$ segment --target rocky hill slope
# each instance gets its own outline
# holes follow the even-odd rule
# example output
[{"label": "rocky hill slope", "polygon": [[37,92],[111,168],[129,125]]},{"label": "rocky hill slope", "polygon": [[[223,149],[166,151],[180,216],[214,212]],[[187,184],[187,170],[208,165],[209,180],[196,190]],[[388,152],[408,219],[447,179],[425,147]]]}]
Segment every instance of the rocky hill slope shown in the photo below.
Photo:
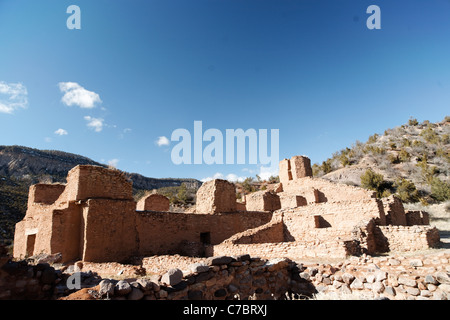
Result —
[{"label": "rocky hill slope", "polygon": [[[322,163],[313,165],[313,171],[314,175],[328,180],[370,188],[361,180],[380,179],[378,185],[374,182],[373,188],[380,192],[380,196],[386,196],[394,193],[400,196],[404,202],[414,202],[435,203],[450,200],[450,119],[448,115],[443,121],[436,123],[431,123],[427,120],[420,123],[415,119],[411,118],[408,123],[394,128],[385,130],[384,134],[374,134],[364,143],[357,141],[351,146],[333,154],[333,156]],[[367,170],[371,171],[371,175],[367,174]]]},{"label": "rocky hill slope", "polygon": [[[28,190],[30,185],[41,182],[49,183],[56,182],[65,182],[68,171],[77,165],[96,165],[106,167],[105,165],[79,155],[53,150],[41,150],[20,146],[0,146],[0,242],[10,242],[13,236],[15,223],[21,220],[25,214],[28,195]],[[159,179],[146,177],[136,173],[126,173],[133,183],[133,190],[136,195],[142,194],[147,190],[181,186],[184,183],[188,189],[196,190],[200,187],[201,182],[195,179],[179,179],[175,178]]]}]

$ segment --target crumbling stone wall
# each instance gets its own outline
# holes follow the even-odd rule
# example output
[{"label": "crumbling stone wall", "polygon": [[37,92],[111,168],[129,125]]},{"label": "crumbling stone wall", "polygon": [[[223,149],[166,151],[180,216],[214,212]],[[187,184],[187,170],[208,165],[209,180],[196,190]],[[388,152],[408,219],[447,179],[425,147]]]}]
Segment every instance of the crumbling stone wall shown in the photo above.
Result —
[{"label": "crumbling stone wall", "polygon": [[39,263],[35,265],[31,265],[24,260],[18,261],[14,261],[7,255],[6,250],[3,246],[0,246],[0,300],[34,300],[49,299],[53,297],[55,286],[60,279],[57,271],[47,263]]},{"label": "crumbling stone wall", "polygon": [[117,170],[109,169],[98,166],[86,165],[78,165],[69,171],[67,178],[67,184],[63,194],[66,201],[73,201],[86,200],[90,198],[98,198],[120,200],[133,200],[132,191],[132,184],[131,180],[127,179],[121,171]]},{"label": "crumbling stone wall", "polygon": [[[292,209],[283,210],[283,221],[289,233],[293,239],[301,240],[304,232],[309,230],[316,231],[326,228],[330,228],[345,231],[351,231],[360,221],[375,218],[379,220],[382,226],[384,219],[383,212],[379,212],[378,199],[370,199],[361,201],[347,201],[320,203],[300,207]],[[325,240],[332,240],[330,239],[322,239]]]},{"label": "crumbling stone wall", "polygon": [[388,197],[381,200],[383,204],[384,210],[386,217],[386,224],[399,225],[407,226],[407,224],[404,207],[400,199],[392,195]]},{"label": "crumbling stone wall", "polygon": [[423,250],[438,246],[440,241],[439,231],[434,227],[428,225],[426,226],[419,225],[411,226],[401,226],[390,225],[386,226],[380,226],[378,227],[386,239],[389,251],[410,251]]},{"label": "crumbling stone wall", "polygon": [[[16,225],[14,245],[14,257],[21,258],[42,253],[52,253],[61,252],[63,262],[81,258],[96,260],[101,259],[123,260],[135,246],[130,243],[129,238],[132,237],[135,244],[135,233],[130,234],[130,226],[134,221],[135,208],[136,204],[132,196],[132,184],[118,171],[95,166],[80,165],[69,171],[64,191],[61,185],[47,185],[39,184],[30,188],[30,200],[25,218]],[[48,196],[44,195],[46,191],[50,192]],[[57,197],[54,203],[49,202]]]},{"label": "crumbling stone wall", "polygon": [[144,197],[138,201],[136,209],[142,211],[169,211],[170,207],[170,201],[166,196],[158,194],[151,194],[149,195]]},{"label": "crumbling stone wall", "polygon": [[273,211],[277,210],[281,208],[280,198],[275,192],[271,191],[259,191],[248,194],[245,198],[246,204],[246,211]]},{"label": "crumbling stone wall", "polygon": [[31,206],[36,203],[47,204],[53,204],[59,197],[65,189],[65,184],[46,184],[40,183],[31,186],[29,190],[28,202],[28,206]]},{"label": "crumbling stone wall", "polygon": [[282,184],[289,182],[287,181],[295,180],[306,177],[312,177],[312,171],[310,159],[308,157],[300,156],[295,156],[290,159],[285,159],[280,162],[279,169],[279,177]]},{"label": "crumbling stone wall", "polygon": [[[282,183],[284,192],[292,193],[304,196],[304,190],[310,193],[312,192],[307,190],[316,190],[315,202],[326,202],[351,201],[368,200],[366,199],[376,198],[375,192],[356,187],[343,184],[340,184],[322,179],[320,178],[306,177],[300,179],[289,181]],[[308,204],[313,198],[309,196]]]},{"label": "crumbling stone wall", "polygon": [[82,232],[82,237],[80,242],[82,245],[81,260],[97,262],[110,261],[121,261],[137,253],[137,245],[136,218],[135,209],[136,203],[132,200],[89,199],[83,206]]},{"label": "crumbling stone wall", "polygon": [[139,212],[136,216],[136,226],[139,237],[139,250],[140,254],[161,254],[185,252],[190,247],[197,247],[199,251],[198,254],[203,255],[202,249],[209,244],[217,244],[239,232],[254,228],[270,221],[273,215],[268,212],[246,212],[224,213],[211,215],[207,214],[189,214],[166,212]]},{"label": "crumbling stone wall", "polygon": [[322,241],[319,243],[315,240],[306,239],[302,241],[287,242],[267,243],[245,244],[237,244],[226,242],[211,247],[208,252],[214,255],[247,254],[258,256],[267,259],[271,259],[281,257],[286,257],[292,259],[298,259],[299,257],[308,258],[324,257],[333,258],[344,258],[355,251],[349,252],[353,246],[342,240]]},{"label": "crumbling stone wall", "polygon": [[211,214],[229,212],[236,212],[236,189],[234,184],[228,181],[220,179],[216,179],[203,183],[197,192],[196,205],[196,213]]},{"label": "crumbling stone wall", "polygon": [[408,226],[419,225],[429,225],[429,215],[427,212],[423,211],[406,211],[405,215],[406,219],[406,223]]}]

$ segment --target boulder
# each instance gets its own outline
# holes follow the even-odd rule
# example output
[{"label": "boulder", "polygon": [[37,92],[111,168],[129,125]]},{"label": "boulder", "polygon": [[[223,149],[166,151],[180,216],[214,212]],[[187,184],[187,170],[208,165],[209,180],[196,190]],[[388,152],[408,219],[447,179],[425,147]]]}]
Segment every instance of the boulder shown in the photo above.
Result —
[{"label": "boulder", "polygon": [[172,269],[171,269],[162,276],[161,281],[163,283],[167,285],[173,286],[181,282],[183,277],[183,273],[180,269],[176,268]]},{"label": "boulder", "polygon": [[118,281],[114,288],[114,290],[115,294],[120,296],[129,294],[132,290],[132,288],[130,284],[127,281],[121,280],[119,281]]}]

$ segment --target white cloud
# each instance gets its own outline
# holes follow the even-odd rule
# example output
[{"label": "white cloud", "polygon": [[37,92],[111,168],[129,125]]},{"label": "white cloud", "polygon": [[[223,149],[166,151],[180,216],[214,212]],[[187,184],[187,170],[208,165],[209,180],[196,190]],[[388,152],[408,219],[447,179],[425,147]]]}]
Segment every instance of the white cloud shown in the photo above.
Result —
[{"label": "white cloud", "polygon": [[247,178],[245,177],[240,176],[242,177],[240,177],[235,174],[231,173],[226,176],[226,180],[233,182],[242,182]]},{"label": "white cloud", "polygon": [[98,118],[94,118],[90,116],[85,116],[84,119],[88,122],[87,125],[88,127],[93,129],[95,132],[99,132],[102,131],[104,124],[104,119]]},{"label": "white cloud", "polygon": [[16,110],[22,108],[22,109],[26,108],[28,104],[27,91],[26,87],[20,83],[7,83],[3,81],[0,81],[0,113],[4,113],[11,114]]},{"label": "white cloud", "polygon": [[56,135],[64,136],[62,135],[68,135],[68,132],[64,129],[60,128],[54,132]]},{"label": "white cloud", "polygon": [[246,177],[240,177],[235,174],[231,173],[225,176],[222,173],[218,172],[212,176],[201,179],[202,182],[205,182],[216,179],[223,179],[227,180],[231,182],[242,182],[244,181]]},{"label": "white cloud", "polygon": [[267,167],[261,166],[259,175],[262,180],[267,180],[272,176],[278,176],[279,172],[278,166],[277,165],[273,165],[275,166]]},{"label": "white cloud", "polygon": [[86,108],[90,109],[95,107],[96,103],[100,103],[102,102],[99,95],[92,91],[87,90],[81,86],[77,83],[73,82],[61,82],[58,84],[61,92],[65,92],[61,100],[65,105],[70,106],[76,105],[82,108]]},{"label": "white cloud", "polygon": [[119,160],[120,159],[110,159],[112,160],[108,160],[107,164],[112,167],[117,168],[117,167]]},{"label": "white cloud", "polygon": [[156,140],[156,144],[159,146],[167,146],[171,143],[170,142],[168,138],[164,136],[161,136]]},{"label": "white cloud", "polygon": [[200,180],[203,182],[205,182],[216,179],[223,179],[224,177],[224,175],[223,174],[218,172],[218,173],[215,174],[211,177],[207,177]]}]

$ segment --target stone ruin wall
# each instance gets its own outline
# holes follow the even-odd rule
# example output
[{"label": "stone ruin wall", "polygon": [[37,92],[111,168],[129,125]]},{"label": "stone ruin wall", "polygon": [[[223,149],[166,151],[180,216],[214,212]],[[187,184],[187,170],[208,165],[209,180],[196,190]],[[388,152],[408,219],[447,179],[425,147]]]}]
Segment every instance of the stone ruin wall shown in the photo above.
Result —
[{"label": "stone ruin wall", "polygon": [[251,211],[273,211],[277,210],[281,208],[280,198],[275,192],[271,191],[258,191],[249,194],[245,196],[246,206],[246,210]]},{"label": "stone ruin wall", "polygon": [[[165,212],[137,213],[136,220],[136,227],[139,238],[139,250],[140,254],[147,254],[188,253],[192,254],[203,255],[203,246],[207,244],[218,244],[236,233],[251,229],[259,225],[264,224],[270,221],[272,214],[267,212],[247,212],[225,213],[212,215],[206,214],[188,214]],[[192,252],[185,252],[190,249]]]},{"label": "stone ruin wall", "polygon": [[138,201],[136,208],[136,210],[141,211],[169,211],[170,207],[170,200],[166,197],[164,195],[156,194],[151,194],[149,195],[144,197]]},{"label": "stone ruin wall", "polygon": [[[235,185],[225,180],[214,180],[204,183],[198,192],[196,214],[190,214],[150,211],[156,209],[167,209],[168,198],[157,195],[151,195],[140,201],[137,207],[132,197],[132,184],[118,171],[92,166],[78,166],[70,171],[67,179],[68,183],[63,190],[62,185],[37,185],[30,188],[30,198],[34,200],[29,206],[25,219],[17,224],[15,256],[30,255],[29,247],[30,237],[33,241],[34,254],[41,252],[62,252],[65,260],[80,258],[87,261],[118,261],[132,254],[156,254],[179,253],[190,255],[205,255],[205,245],[216,246],[213,251],[230,253],[227,248],[231,246],[240,253],[239,245],[251,245],[256,251],[259,245],[262,252],[304,256],[328,255],[343,256],[353,253],[369,252],[390,247],[385,243],[392,233],[388,231],[384,237],[381,229],[375,230],[370,221],[381,226],[391,223],[403,225],[415,223],[426,224],[429,220],[425,212],[405,212],[401,203],[396,197],[381,200],[375,199],[373,192],[350,186],[340,185],[324,180],[310,177],[308,167],[309,159],[301,156],[280,162],[280,176],[284,165],[288,169],[284,174],[297,177],[279,185],[276,191],[260,191],[246,196],[246,211],[237,211]],[[428,245],[434,245],[436,241],[430,240]],[[272,243],[281,243],[277,249]],[[55,203],[49,204],[54,198],[58,198]]]},{"label": "stone ruin wall", "polygon": [[236,212],[236,189],[234,184],[228,181],[220,179],[216,179],[203,183],[197,192],[197,197],[196,212],[203,214],[210,214],[230,212]]},{"label": "stone ruin wall", "polygon": [[32,206],[39,203],[40,204],[49,205],[54,203],[61,195],[65,188],[65,184],[44,184],[41,183],[30,186],[28,197],[28,207]]},{"label": "stone ruin wall", "polygon": [[387,251],[398,251],[402,252],[407,251],[415,251],[424,250],[438,246],[440,241],[439,231],[434,227],[427,225],[401,226],[390,225],[386,226],[380,226],[378,227],[382,234],[379,238],[384,238],[387,246],[388,246]]}]

